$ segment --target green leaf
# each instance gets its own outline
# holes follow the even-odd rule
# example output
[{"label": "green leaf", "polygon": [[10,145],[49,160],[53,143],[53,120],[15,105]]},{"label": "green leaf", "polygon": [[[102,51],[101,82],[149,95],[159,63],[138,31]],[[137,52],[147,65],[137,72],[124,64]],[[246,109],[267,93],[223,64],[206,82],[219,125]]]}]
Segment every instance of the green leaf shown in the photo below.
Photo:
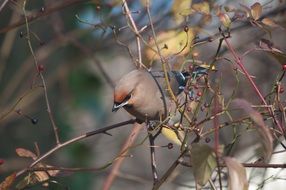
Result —
[{"label": "green leaf", "polygon": [[193,168],[193,172],[195,179],[196,183],[201,186],[203,186],[207,183],[211,176],[213,171],[216,167],[217,165],[215,156],[214,152],[212,148],[205,144],[193,144],[191,151],[191,163]]}]

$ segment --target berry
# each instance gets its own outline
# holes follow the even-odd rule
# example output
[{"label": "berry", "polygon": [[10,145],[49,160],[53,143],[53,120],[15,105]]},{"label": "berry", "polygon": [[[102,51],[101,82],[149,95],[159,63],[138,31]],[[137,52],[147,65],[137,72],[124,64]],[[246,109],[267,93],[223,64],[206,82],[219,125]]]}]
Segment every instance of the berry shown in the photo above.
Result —
[{"label": "berry", "polygon": [[281,86],[280,85],[279,93],[283,93],[284,92],[284,88]]},{"label": "berry", "polygon": [[40,73],[44,71],[44,65],[43,64],[39,64],[38,67],[38,72]]},{"label": "berry", "polygon": [[35,125],[38,123],[38,119],[34,118],[31,118],[31,123]]},{"label": "berry", "polygon": [[189,29],[187,25],[185,26],[184,27],[184,31],[187,32],[188,32]]},{"label": "berry", "polygon": [[173,144],[172,143],[168,143],[167,147],[169,148],[167,149],[172,149],[173,148]]},{"label": "berry", "polygon": [[0,165],[4,164],[5,161],[2,159],[0,159]]},{"label": "berry", "polygon": [[286,65],[285,63],[282,67],[283,71],[286,71]]},{"label": "berry", "polygon": [[208,137],[206,137],[205,140],[206,143],[208,143],[212,140]]},{"label": "berry", "polygon": [[202,92],[200,91],[198,91],[197,94],[197,96],[201,97],[202,96]]}]

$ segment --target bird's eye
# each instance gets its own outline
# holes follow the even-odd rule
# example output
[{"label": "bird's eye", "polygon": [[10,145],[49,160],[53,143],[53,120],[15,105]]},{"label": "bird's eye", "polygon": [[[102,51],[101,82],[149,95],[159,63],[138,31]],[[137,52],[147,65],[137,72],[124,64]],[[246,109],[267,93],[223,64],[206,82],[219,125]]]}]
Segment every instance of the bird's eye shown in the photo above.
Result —
[{"label": "bird's eye", "polygon": [[125,99],[128,100],[131,98],[131,93],[127,95]]}]

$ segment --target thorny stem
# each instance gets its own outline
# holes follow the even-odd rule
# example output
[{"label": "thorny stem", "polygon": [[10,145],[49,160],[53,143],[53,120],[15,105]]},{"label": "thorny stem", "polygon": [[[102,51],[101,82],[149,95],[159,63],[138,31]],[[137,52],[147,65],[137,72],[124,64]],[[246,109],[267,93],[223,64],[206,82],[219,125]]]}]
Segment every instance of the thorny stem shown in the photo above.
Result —
[{"label": "thorny stem", "polygon": [[254,89],[256,93],[259,97],[265,106],[267,106],[268,108],[267,108],[273,119],[275,123],[279,129],[282,134],[284,134],[284,130],[281,126],[280,123],[275,116],[273,112],[272,108],[269,107],[268,106],[268,105],[260,91],[256,85],[248,72],[244,66],[244,64],[242,58],[237,55],[237,54],[230,43],[227,38],[224,38],[224,42],[225,41],[227,46],[234,58],[237,64],[242,70],[251,84]]},{"label": "thorny stem", "polygon": [[36,56],[35,56],[33,48],[31,42],[30,35],[30,31],[29,26],[28,19],[26,15],[26,9],[25,11],[26,4],[26,0],[25,0],[23,4],[23,10],[25,18],[26,27],[27,35],[27,42],[31,53],[34,60],[35,67],[41,79],[43,86],[45,99],[48,115],[52,125],[56,140],[56,144],[59,145],[60,143],[58,131],[58,128],[55,123],[50,106],[50,105],[47,92],[47,88],[45,80],[41,71],[38,71],[38,62]]},{"label": "thorny stem", "polygon": [[215,140],[214,145],[216,157],[216,159],[218,171],[219,182],[220,188],[222,190],[222,184],[221,171],[219,159],[220,155],[219,157],[219,121],[217,113],[219,112],[218,103],[218,87],[216,91],[215,89],[214,106],[214,111],[213,109],[214,115],[213,123],[214,125],[214,136]]}]

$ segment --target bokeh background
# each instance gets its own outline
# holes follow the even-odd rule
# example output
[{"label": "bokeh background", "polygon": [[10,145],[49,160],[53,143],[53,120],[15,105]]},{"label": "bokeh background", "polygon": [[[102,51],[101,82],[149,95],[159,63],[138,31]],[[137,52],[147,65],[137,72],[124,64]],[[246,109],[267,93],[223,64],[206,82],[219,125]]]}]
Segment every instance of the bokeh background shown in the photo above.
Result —
[{"label": "bokeh background", "polygon": [[[31,42],[47,86],[47,92],[54,119],[59,129],[60,139],[64,141],[89,131],[132,118],[123,109],[115,113],[111,112],[113,101],[113,84],[123,75],[136,67],[125,46],[129,46],[133,56],[137,56],[136,49],[135,36],[128,26],[122,10],[122,2],[118,0],[103,1],[71,0],[60,1],[50,0],[28,0],[26,6],[27,14],[36,16],[29,23],[31,34]],[[55,146],[55,138],[48,115],[43,90],[40,79],[27,43],[25,19],[22,9],[23,1],[18,0],[10,1],[1,0],[0,5],[5,5],[0,13],[0,157],[4,162],[0,167],[0,181],[13,172],[21,170],[30,164],[32,159],[19,157],[15,152],[16,148],[24,148],[35,152],[35,142],[39,146],[40,152],[44,153]],[[100,167],[112,161],[117,155],[130,132],[132,125],[110,131],[112,136],[104,134],[94,136],[64,148],[50,156],[44,162],[50,165],[66,167]],[[199,55],[200,60],[207,62],[212,60],[218,45],[216,35],[221,24],[215,10],[219,6],[228,6],[242,9],[241,3],[249,8],[255,1],[210,1],[212,17],[210,21],[202,23],[201,15],[192,16],[179,25],[174,18],[173,1],[159,0],[153,0],[151,6],[151,13],[154,23],[156,32],[164,31],[177,28],[183,30],[184,26],[191,28],[200,26],[197,35],[199,40],[214,36],[214,41],[199,45],[195,50]],[[279,23],[280,27],[270,28],[271,33],[245,21],[234,22],[231,41],[239,54],[257,46],[262,38],[270,40],[281,50],[286,50],[285,16],[286,4],[283,0],[259,1],[263,6],[263,13]],[[152,179],[148,141],[143,141],[147,134],[143,129],[135,143],[140,145],[130,151],[130,156],[126,158],[111,189],[152,189]],[[273,87],[273,83],[281,70],[281,64],[286,60],[278,61],[266,52],[255,51],[244,58],[247,67],[264,94],[270,92]],[[66,173],[54,180],[58,183],[50,184],[49,189],[101,189],[104,181],[112,168],[108,167],[99,171]],[[217,72],[211,76],[214,81],[219,79],[225,99],[229,98],[236,83],[232,66],[228,61],[222,59],[217,66]],[[194,189],[193,176],[190,168],[180,166],[161,189]],[[255,148],[256,140],[251,132],[244,134],[233,153],[242,161],[255,160]],[[179,155],[179,147],[171,148],[157,148],[158,171],[161,175]],[[149,24],[143,1],[127,1],[135,21],[140,28]],[[235,97],[244,98],[255,104],[259,101],[245,78],[241,76],[241,81]],[[258,178],[258,182],[254,181],[253,190],[265,177],[265,170],[257,169],[248,173]],[[221,132],[221,144],[229,142],[232,138],[228,130]],[[282,169],[273,171],[283,180],[272,180],[277,184],[285,181]],[[160,136],[156,144],[162,146],[167,145],[170,141]],[[229,52],[223,44],[220,56],[230,58]],[[147,41],[151,35],[150,26],[142,34]],[[41,184],[30,189],[42,189]],[[36,119],[37,123],[33,124],[30,118]],[[203,1],[192,1],[197,4]],[[155,63],[154,68],[161,65]],[[280,158],[286,155],[279,154]],[[116,30],[115,36],[112,29]],[[273,188],[274,183],[269,183]]]}]

